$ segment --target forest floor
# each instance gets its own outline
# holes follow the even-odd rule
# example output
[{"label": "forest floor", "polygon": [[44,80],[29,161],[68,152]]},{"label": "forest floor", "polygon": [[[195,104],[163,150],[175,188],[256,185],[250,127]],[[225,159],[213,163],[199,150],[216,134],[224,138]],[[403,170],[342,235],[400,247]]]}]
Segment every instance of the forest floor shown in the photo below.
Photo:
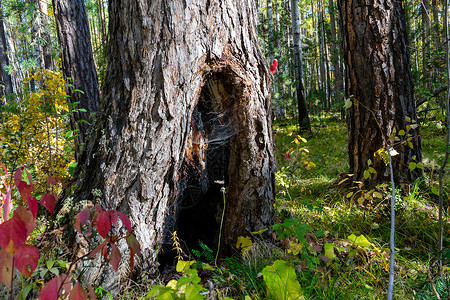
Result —
[{"label": "forest floor", "polygon": [[[385,299],[388,287],[389,267],[389,248],[391,188],[388,184],[368,191],[362,187],[351,190],[341,188],[339,184],[348,168],[346,124],[335,115],[312,117],[312,133],[298,135],[296,126],[289,120],[274,124],[277,163],[276,178],[276,223],[272,229],[277,234],[275,243],[264,238],[264,232],[254,232],[248,237],[243,237],[235,256],[215,261],[215,251],[200,243],[198,249],[190,249],[196,262],[193,266],[184,264],[185,270],[177,275],[170,288],[165,288],[169,278],[132,278],[135,282],[126,287],[115,299],[154,299],[154,295],[159,293],[158,299],[311,299]],[[445,151],[445,134],[437,121],[429,121],[421,126],[425,175],[424,181],[414,183],[407,192],[396,192],[396,259],[394,299],[436,299],[436,292],[444,299],[450,299],[450,249],[444,250],[443,277],[437,277],[438,198],[435,194],[438,184],[438,169],[443,160]],[[45,267],[41,261],[37,271],[43,279],[62,271],[66,265],[63,256],[54,250],[56,257],[46,257]],[[450,240],[450,229],[449,210],[444,215],[444,246],[448,247]],[[447,210],[450,182],[450,166],[444,174],[445,207]],[[101,287],[96,289],[97,299],[113,299],[105,289]],[[22,291],[28,287],[36,289],[37,282],[22,281]],[[65,244],[54,237],[53,243]]]},{"label": "forest floor", "polygon": [[[278,234],[277,243],[265,242],[254,233],[251,246],[244,247],[241,255],[224,259],[215,269],[200,263],[198,269],[204,287],[213,284],[217,299],[343,299],[385,299],[388,290],[389,268],[389,249],[391,189],[389,185],[380,186],[372,190],[366,190],[362,187],[354,190],[341,189],[338,184],[342,174],[348,171],[347,140],[346,124],[335,115],[312,118],[312,132],[299,137],[296,126],[288,120],[274,125],[277,164],[276,179],[277,192],[275,206],[278,224],[273,228]],[[397,190],[396,203],[396,258],[394,299],[437,299],[431,285],[432,281],[441,299],[450,299],[450,251],[444,251],[444,277],[437,277],[438,198],[435,194],[438,183],[438,169],[443,160],[445,151],[445,134],[435,120],[421,125],[421,131],[425,169],[425,182],[415,182],[405,194]],[[275,261],[287,262],[282,272],[295,271],[299,292],[296,297],[282,296],[283,289],[270,287],[266,277],[267,267],[275,269]],[[197,252],[198,260],[208,261],[213,265],[213,251],[199,244],[202,249]],[[450,222],[445,213],[444,228],[444,246],[449,244]],[[446,204],[448,200],[450,177],[449,168],[445,169],[444,179]],[[285,292],[295,289],[291,282],[286,282]],[[130,291],[135,296],[122,299],[135,299],[136,290]]]},{"label": "forest floor", "polygon": [[[292,218],[297,218],[310,225],[316,230],[323,230],[325,234],[318,239],[319,244],[331,243],[336,246],[336,260],[323,264],[327,271],[298,272],[301,285],[305,293],[306,299],[380,299],[385,298],[388,285],[388,260],[389,248],[391,187],[384,186],[368,191],[363,188],[355,190],[336,189],[341,174],[348,171],[347,140],[346,123],[333,116],[313,119],[312,134],[303,136],[307,142],[298,138],[294,126],[280,123],[274,127],[277,149],[277,186],[276,207],[279,215],[287,214]],[[398,191],[396,198],[396,270],[394,299],[435,299],[427,273],[433,280],[437,269],[436,260],[438,233],[438,197],[434,193],[438,186],[438,171],[445,155],[445,135],[436,122],[430,121],[421,125],[421,132],[423,148],[423,162],[425,166],[425,184],[417,182],[410,187],[410,191],[404,195]],[[442,298],[450,299],[450,286],[447,277],[435,279],[436,290]],[[444,228],[444,245],[448,245],[450,229],[448,217],[445,217]],[[363,243],[351,242],[349,238],[352,234],[356,236],[362,235],[369,241],[367,248]],[[447,166],[444,176],[444,186],[449,187],[450,178]],[[315,166],[307,170],[305,160],[314,162]],[[446,188],[444,198],[448,206],[448,188]]]}]

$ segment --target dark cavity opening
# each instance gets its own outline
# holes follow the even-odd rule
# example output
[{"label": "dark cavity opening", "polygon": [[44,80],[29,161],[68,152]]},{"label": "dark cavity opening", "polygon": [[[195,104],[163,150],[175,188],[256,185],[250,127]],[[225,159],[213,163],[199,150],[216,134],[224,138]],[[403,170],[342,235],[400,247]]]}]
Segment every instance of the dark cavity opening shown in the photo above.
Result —
[{"label": "dark cavity opening", "polygon": [[[159,261],[162,268],[164,264],[173,264],[176,252],[172,250],[171,234],[176,230],[184,253],[190,255],[195,259],[210,259],[200,244],[206,245],[215,256],[217,249],[220,226],[223,210],[223,189],[227,187],[229,182],[228,171],[231,142],[236,131],[233,125],[233,108],[235,89],[234,84],[230,83],[225,73],[218,73],[210,77],[203,87],[198,102],[191,119],[191,129],[183,165],[179,171],[180,179],[177,185],[179,193],[177,202],[174,208],[175,214],[166,225],[170,226],[166,232],[168,236],[164,241],[163,248],[159,256]],[[193,249],[205,253],[204,257],[195,257]]]}]

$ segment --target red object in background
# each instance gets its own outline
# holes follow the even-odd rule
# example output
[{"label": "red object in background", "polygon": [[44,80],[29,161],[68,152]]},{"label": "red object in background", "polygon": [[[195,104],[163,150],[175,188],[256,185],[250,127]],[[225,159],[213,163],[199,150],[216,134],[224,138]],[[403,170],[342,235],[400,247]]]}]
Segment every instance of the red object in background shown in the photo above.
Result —
[{"label": "red object in background", "polygon": [[273,76],[277,68],[278,64],[278,62],[276,58],[275,60],[274,58],[273,63],[270,67],[270,71],[272,72]]}]

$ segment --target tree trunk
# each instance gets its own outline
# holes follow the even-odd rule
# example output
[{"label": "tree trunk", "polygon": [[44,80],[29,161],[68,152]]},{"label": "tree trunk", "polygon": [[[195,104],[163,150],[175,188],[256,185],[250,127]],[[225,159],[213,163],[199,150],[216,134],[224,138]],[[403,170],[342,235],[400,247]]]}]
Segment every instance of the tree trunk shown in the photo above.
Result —
[{"label": "tree trunk", "polygon": [[[100,110],[103,114],[90,141],[86,158],[82,163],[78,199],[92,199],[99,190],[103,207],[119,209],[130,216],[143,253],[139,266],[149,272],[155,272],[157,257],[160,264],[173,263],[171,235],[175,231],[187,247],[198,248],[198,240],[217,250],[220,227],[222,237],[220,250],[223,255],[233,253],[238,236],[247,236],[249,232],[268,227],[273,222],[274,178],[274,156],[271,124],[272,112],[269,89],[271,76],[263,55],[258,47],[256,31],[256,8],[252,0],[235,1],[124,0],[111,2],[109,8],[110,40],[108,58],[109,63]],[[222,213],[225,208],[225,215],[222,226]],[[221,191],[225,191],[225,204]]]},{"label": "tree trunk", "polygon": [[422,0],[420,4],[421,6],[422,28],[422,68],[423,86],[427,89],[429,88],[431,83],[429,78],[430,74],[428,65],[429,59],[428,54],[429,56],[429,33],[430,29],[429,0]]},{"label": "tree trunk", "polygon": [[[0,69],[1,67],[0,74],[0,78],[2,86],[0,88],[0,97],[13,93],[13,86],[12,82],[11,77],[5,68],[9,65],[9,60],[7,54],[7,42],[6,38],[3,17],[3,12],[0,12],[0,64],[1,62]],[[0,2],[0,8],[2,5],[0,0]]]},{"label": "tree trunk", "polygon": [[[67,82],[72,84],[66,89],[72,103],[79,102],[72,114],[72,129],[79,129],[79,145],[86,143],[86,137],[88,126],[83,120],[89,122],[93,121],[92,114],[97,112],[100,95],[99,92],[98,81],[95,64],[93,57],[88,21],[83,0],[52,0],[57,28],[58,38],[61,46],[62,66],[63,72]],[[79,156],[79,147],[76,147],[78,160]],[[81,90],[83,92],[77,92],[73,89]],[[80,108],[86,111],[79,111]]]},{"label": "tree trunk", "polygon": [[39,47],[39,54],[41,67],[48,69],[52,68],[51,43],[50,34],[48,30],[48,15],[47,2],[42,0],[36,0],[37,11],[38,15],[37,17],[38,29],[38,35],[39,39],[38,43]]},{"label": "tree trunk", "polygon": [[310,122],[307,108],[306,103],[303,81],[302,51],[301,47],[300,34],[299,13],[298,4],[298,0],[291,0],[291,12],[293,32],[293,40],[294,62],[295,71],[297,103],[299,116],[299,125],[300,129],[306,130],[310,130]]},{"label": "tree trunk", "polygon": [[[381,148],[393,147],[399,154],[393,157],[396,184],[403,183],[410,183],[423,174],[418,168],[411,172],[409,162],[421,162],[421,141],[418,128],[414,129],[417,120],[414,99],[414,92],[409,57],[403,3],[393,0],[382,1],[374,0],[370,6],[356,0],[339,0],[339,5],[343,34],[343,47],[346,69],[345,73],[346,83],[346,97],[351,97],[353,104],[348,110],[347,122],[349,134],[349,140],[348,144],[350,172],[353,176],[353,180],[366,182],[369,186],[379,182],[389,182],[389,169],[381,157],[373,154]],[[369,169],[370,159],[377,173],[370,173],[371,180],[366,180],[363,172]],[[409,145],[395,141],[390,137],[395,135],[402,141],[409,139]],[[406,135],[400,134],[401,130],[405,131]]]},{"label": "tree trunk", "polygon": [[269,57],[271,61],[275,58],[274,45],[274,35],[273,16],[273,9],[272,0],[267,0],[267,8],[268,28],[268,41]]}]

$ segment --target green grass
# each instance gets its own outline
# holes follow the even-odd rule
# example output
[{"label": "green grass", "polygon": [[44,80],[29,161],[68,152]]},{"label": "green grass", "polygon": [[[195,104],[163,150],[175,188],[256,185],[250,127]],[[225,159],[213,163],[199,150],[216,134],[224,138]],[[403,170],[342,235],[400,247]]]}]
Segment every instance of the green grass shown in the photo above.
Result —
[{"label": "green grass", "polygon": [[[304,169],[297,156],[297,162],[293,162],[293,157],[285,157],[286,152],[294,153],[297,146],[293,141],[297,135],[295,126],[275,125],[277,152],[277,188],[276,207],[279,212],[303,220],[314,227],[325,231],[324,242],[331,242],[337,244],[344,241],[349,234],[362,234],[375,244],[378,252],[389,254],[390,210],[389,212],[390,194],[389,190],[385,190],[382,199],[374,199],[361,205],[357,203],[356,198],[350,199],[345,196],[349,191],[332,189],[329,187],[338,180],[340,174],[348,170],[346,124],[334,117],[323,120],[317,119],[313,124],[312,133],[304,136],[308,141],[300,146],[309,149],[309,157],[317,166],[309,170]],[[411,192],[407,195],[399,195],[396,199],[396,241],[398,270],[396,274],[395,299],[426,299],[432,293],[426,274],[429,267],[435,258],[438,232],[436,197],[428,188],[420,188],[417,183],[411,187]],[[384,299],[387,288],[388,272],[379,262],[380,254],[372,262],[370,259],[353,264],[347,260],[344,253],[338,267],[329,271],[326,276],[313,272],[300,272],[299,277],[310,299]],[[432,121],[422,128],[423,160],[427,168],[425,180],[429,186],[438,185],[438,169],[443,160],[445,151],[445,134],[441,131],[437,131]],[[444,176],[444,186],[448,186],[450,179],[448,167]],[[443,232],[450,232],[449,223],[447,217]],[[446,293],[448,287],[440,282],[441,293]],[[447,246],[449,241],[447,233],[445,240]]]},{"label": "green grass", "polygon": [[[359,204],[356,197],[347,197],[349,191],[330,187],[339,180],[340,175],[348,170],[346,123],[333,116],[327,118],[312,118],[312,133],[298,135],[296,127],[287,122],[274,125],[277,165],[275,206],[279,223],[286,219],[298,219],[315,229],[305,235],[308,244],[323,247],[317,253],[311,250],[295,255],[289,253],[291,237],[276,243],[257,241],[241,256],[226,258],[217,269],[204,278],[204,287],[207,279],[214,282],[217,299],[225,298],[242,299],[247,295],[251,299],[268,299],[261,273],[263,268],[280,259],[288,261],[295,268],[305,299],[385,299],[388,286],[390,215],[390,188],[380,189],[381,197]],[[429,187],[437,184],[437,170],[442,162],[445,149],[445,134],[437,130],[434,122],[429,122],[426,126],[422,126],[423,160],[426,166],[425,185],[417,183],[411,186],[409,195],[396,194],[396,265],[394,299],[435,299],[427,274],[429,270],[435,275],[438,226],[437,221],[437,199]],[[449,293],[449,268],[443,279],[437,278],[435,285],[443,300]],[[332,243],[336,248],[334,261],[326,262],[319,258],[324,252],[324,243]],[[351,234],[365,236],[372,245],[366,247],[358,246],[348,239]],[[445,217],[445,245],[449,245],[450,221]],[[450,174],[447,167],[444,179],[445,187],[450,183]],[[323,235],[315,236],[314,231],[323,231]],[[305,266],[308,259],[313,265]],[[361,189],[358,195],[368,192]]]}]

